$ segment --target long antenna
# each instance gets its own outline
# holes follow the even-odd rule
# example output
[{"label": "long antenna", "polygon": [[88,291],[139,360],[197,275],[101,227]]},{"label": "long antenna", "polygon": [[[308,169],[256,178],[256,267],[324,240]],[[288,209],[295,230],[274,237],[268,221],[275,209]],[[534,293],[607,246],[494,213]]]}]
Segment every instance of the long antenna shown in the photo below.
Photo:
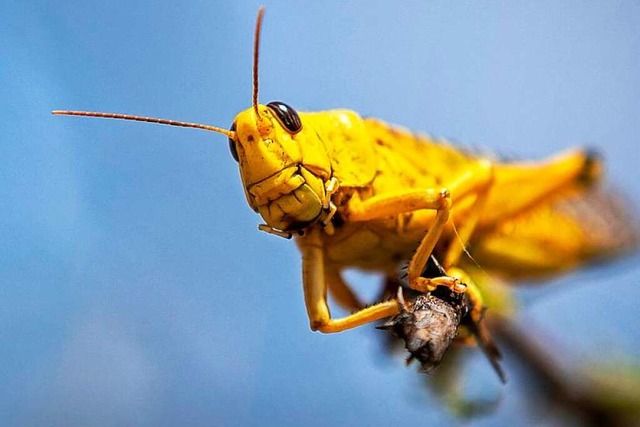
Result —
[{"label": "long antenna", "polygon": [[146,122],[166,125],[200,129],[211,131],[223,134],[235,141],[236,133],[232,131],[214,126],[195,123],[177,121],[165,119],[131,115],[111,113],[80,111],[58,110],[54,110],[51,114],[58,115],[92,117],[116,119],[135,121]]},{"label": "long antenna", "polygon": [[258,72],[259,52],[259,48],[261,32],[261,28],[265,10],[264,6],[261,6],[258,11],[258,14],[256,20],[254,38],[253,65],[253,76],[252,80],[253,84],[252,103],[257,119],[260,120],[260,117],[258,109]]},{"label": "long antenna", "polygon": [[[153,123],[174,126],[201,129],[216,132],[222,134],[235,141],[236,139],[236,132],[218,127],[196,123],[178,121],[159,118],[113,113],[81,111],[61,110],[54,110],[51,114],[58,115],[63,115],[104,118],[117,119]],[[258,82],[259,41],[260,43],[261,28],[265,9],[262,5],[258,11],[255,28],[254,38],[253,73],[253,84],[252,105],[259,124],[261,120],[258,109],[258,91],[259,87]]]}]

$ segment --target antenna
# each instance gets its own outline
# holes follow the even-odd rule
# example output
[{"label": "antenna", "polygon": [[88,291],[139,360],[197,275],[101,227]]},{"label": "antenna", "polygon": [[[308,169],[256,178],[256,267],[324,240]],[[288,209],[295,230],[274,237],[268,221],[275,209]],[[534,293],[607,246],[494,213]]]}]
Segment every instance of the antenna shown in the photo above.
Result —
[{"label": "antenna", "polygon": [[[57,115],[61,115],[91,117],[117,119],[153,123],[166,125],[200,129],[211,131],[222,134],[235,141],[237,132],[214,126],[195,123],[132,115],[114,113],[64,110],[53,110],[52,114]],[[258,109],[258,77],[259,45],[262,25],[265,9],[262,5],[258,11],[255,27],[254,40],[253,63],[253,83],[252,104],[259,125],[261,120]]]},{"label": "antenna", "polygon": [[220,133],[235,141],[236,133],[233,131],[209,125],[171,120],[165,119],[131,115],[112,113],[81,111],[61,110],[54,110],[51,114],[58,115],[78,116],[117,119],[153,123],[174,126],[201,129]]},{"label": "antenna", "polygon": [[253,73],[252,80],[253,84],[252,103],[253,108],[258,120],[260,120],[260,117],[258,109],[258,91],[259,87],[258,76],[259,52],[259,48],[261,33],[261,28],[265,10],[264,6],[261,6],[258,11],[258,14],[256,20],[254,38],[253,63]]}]

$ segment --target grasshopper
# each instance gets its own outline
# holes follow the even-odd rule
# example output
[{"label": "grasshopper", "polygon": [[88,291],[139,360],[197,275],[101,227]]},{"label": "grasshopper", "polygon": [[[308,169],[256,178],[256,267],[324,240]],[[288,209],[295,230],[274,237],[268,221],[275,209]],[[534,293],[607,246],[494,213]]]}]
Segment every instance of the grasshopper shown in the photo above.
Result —
[{"label": "grasshopper", "polygon": [[[343,270],[355,267],[394,276],[402,260],[409,259],[407,274],[408,287],[425,294],[442,286],[457,294],[465,294],[472,302],[474,320],[480,320],[483,309],[482,295],[465,269],[471,257],[485,269],[519,277],[556,272],[618,249],[624,244],[605,220],[602,230],[593,229],[568,213],[557,208],[557,204],[590,194],[601,173],[601,160],[591,149],[573,149],[539,162],[516,162],[496,161],[426,136],[418,136],[402,128],[346,110],[299,112],[283,102],[271,102],[265,105],[258,103],[258,64],[260,33],[265,9],[260,8],[256,21],[254,42],[252,106],[236,116],[229,130],[215,126],[120,114],[56,110],[52,114],[113,118],[203,129],[226,135],[232,156],[238,163],[248,205],[264,219],[261,230],[295,240],[302,254],[302,277],[305,304],[312,330],[327,333],[341,332],[398,314],[398,300],[394,298],[365,307],[342,277]],[[332,317],[327,300],[327,292],[352,313],[340,318]],[[432,277],[421,277],[431,255],[440,260],[443,274]],[[613,203],[605,202],[599,208],[614,211]]]}]

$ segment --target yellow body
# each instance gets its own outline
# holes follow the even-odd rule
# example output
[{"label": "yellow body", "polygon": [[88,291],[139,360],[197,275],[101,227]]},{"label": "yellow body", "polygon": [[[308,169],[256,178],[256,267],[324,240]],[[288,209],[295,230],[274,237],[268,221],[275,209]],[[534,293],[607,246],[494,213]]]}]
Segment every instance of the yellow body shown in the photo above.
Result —
[{"label": "yellow body", "polygon": [[[340,275],[345,268],[355,267],[376,271],[395,277],[402,262],[409,260],[407,271],[408,286],[419,292],[429,292],[443,285],[458,293],[466,292],[473,304],[472,319],[479,321],[483,308],[483,294],[502,307],[507,298],[481,279],[483,292],[473,283],[478,271],[485,271],[495,277],[528,278],[558,272],[597,257],[613,255],[637,243],[638,233],[630,225],[624,208],[614,194],[597,189],[597,182],[602,168],[598,157],[588,150],[574,149],[541,162],[502,162],[482,157],[448,143],[421,136],[347,110],[299,113],[280,101],[262,105],[256,104],[237,115],[230,130],[194,123],[119,114],[76,111],[53,111],[57,114],[124,119],[204,129],[224,134],[229,138],[232,155],[238,162],[247,202],[266,221],[259,229],[281,236],[294,236],[301,251],[305,302],[312,330],[339,332],[398,313],[398,301],[390,300],[365,307]],[[339,304],[354,312],[340,319],[332,319],[327,302],[328,290]],[[421,276],[432,254],[442,266],[442,276],[426,278]]]},{"label": "yellow body", "polygon": [[[593,185],[601,170],[599,160],[586,150],[572,150],[543,162],[495,162],[458,148],[445,141],[438,141],[344,110],[298,114],[303,127],[295,133],[289,131],[268,107],[258,104],[257,111],[251,108],[239,114],[234,121],[235,141],[242,180],[250,206],[264,218],[267,231],[293,234],[303,254],[303,276],[306,302],[313,330],[336,332],[394,314],[397,309],[393,301],[362,309],[357,299],[339,275],[345,268],[356,267],[395,276],[402,261],[410,259],[409,272],[410,287],[426,292],[438,285],[446,285],[459,292],[465,291],[460,282],[471,285],[471,279],[465,272],[465,265],[476,261],[487,271],[518,278],[550,273],[571,267],[591,257],[619,249],[625,243],[612,231],[615,224],[600,224],[598,231],[570,209],[562,209],[561,204],[573,205],[595,191]],[[443,264],[448,275],[431,280],[418,277],[431,253]],[[342,319],[331,319],[326,301],[327,289],[334,293],[338,302],[357,312]],[[613,212],[618,208],[601,196],[601,209]],[[472,296],[481,308],[481,295],[473,288]],[[474,260],[463,254],[463,245],[467,245]]]}]

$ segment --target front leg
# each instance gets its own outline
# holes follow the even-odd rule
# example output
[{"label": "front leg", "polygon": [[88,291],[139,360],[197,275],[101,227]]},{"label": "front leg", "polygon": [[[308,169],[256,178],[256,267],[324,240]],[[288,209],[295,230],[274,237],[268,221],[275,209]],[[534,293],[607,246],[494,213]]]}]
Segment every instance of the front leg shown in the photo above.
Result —
[{"label": "front leg", "polygon": [[393,300],[380,303],[362,309],[350,315],[337,319],[332,319],[327,302],[327,285],[324,255],[324,248],[322,240],[322,230],[314,226],[306,235],[297,238],[302,254],[303,283],[305,303],[310,322],[311,329],[327,333],[339,332],[353,328],[387,317],[397,314],[398,310],[397,302]]},{"label": "front leg", "polygon": [[362,202],[353,203],[349,208],[347,221],[361,222],[398,215],[404,213],[427,209],[436,211],[434,222],[427,232],[411,259],[408,269],[408,277],[409,285],[412,289],[422,292],[432,291],[437,285],[441,285],[445,283],[432,284],[426,282],[429,280],[420,277],[429,257],[436,245],[448,220],[451,209],[451,198],[448,189],[443,189],[439,191],[427,190],[411,191],[388,195],[375,196]]},{"label": "front leg", "polygon": [[445,259],[445,268],[448,268],[457,261],[465,243],[472,233],[481,212],[486,193],[492,181],[492,164],[484,159],[470,166],[467,171],[452,181],[449,187],[438,190],[432,189],[405,191],[374,196],[364,201],[356,200],[351,202],[347,216],[348,221],[368,221],[420,210],[435,210],[435,218],[409,262],[407,273],[409,287],[420,292],[431,292],[438,286],[445,286],[458,293],[466,292],[466,286],[458,279],[448,274],[438,278],[425,278],[421,275],[450,217],[452,208],[452,198],[457,203],[472,200],[472,210],[461,228],[461,243],[456,242],[449,249]]}]

